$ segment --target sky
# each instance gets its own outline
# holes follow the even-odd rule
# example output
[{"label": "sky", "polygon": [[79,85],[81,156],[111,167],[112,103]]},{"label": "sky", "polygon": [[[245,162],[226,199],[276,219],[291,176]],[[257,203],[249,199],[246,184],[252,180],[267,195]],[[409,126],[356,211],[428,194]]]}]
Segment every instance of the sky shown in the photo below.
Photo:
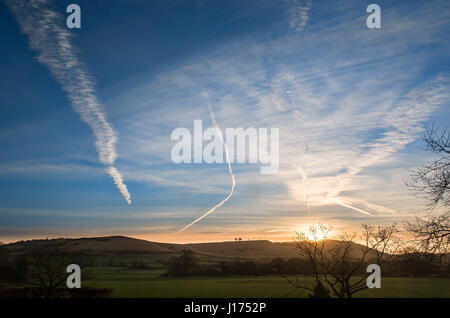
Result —
[{"label": "sky", "polygon": [[[368,29],[366,7],[374,1],[231,0],[153,1],[124,0],[99,1],[1,0],[0,8],[0,241],[5,242],[36,238],[123,235],[163,242],[196,242],[247,239],[289,240],[310,224],[333,224],[336,230],[357,231],[362,222],[377,224],[399,223],[426,212],[426,201],[413,195],[406,185],[411,171],[435,157],[425,149],[422,138],[425,128],[433,124],[446,128],[450,122],[450,60],[449,51],[450,3],[446,1],[376,1],[381,9],[381,29]],[[230,163],[188,163],[174,164],[171,155],[173,130],[181,126],[193,131],[194,120],[202,120],[204,128],[215,127],[214,118],[218,128],[279,128],[279,170],[273,174],[260,174],[261,163]],[[81,29],[66,28],[66,8],[72,2],[81,7]],[[211,213],[184,230],[179,231],[212,209]]]}]

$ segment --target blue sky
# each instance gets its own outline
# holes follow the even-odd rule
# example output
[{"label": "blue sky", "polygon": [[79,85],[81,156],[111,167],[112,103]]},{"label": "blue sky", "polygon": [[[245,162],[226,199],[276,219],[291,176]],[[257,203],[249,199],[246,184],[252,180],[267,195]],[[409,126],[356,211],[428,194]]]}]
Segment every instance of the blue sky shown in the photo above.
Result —
[{"label": "blue sky", "polygon": [[[443,128],[449,124],[449,44],[450,4],[446,1],[378,1],[382,11],[382,29],[368,29],[366,8],[370,1],[206,1],[77,1],[82,10],[82,28],[70,30],[65,27],[65,7],[74,1],[33,1],[38,6],[31,10],[27,1],[4,1],[0,3],[0,69],[0,241],[11,241],[23,238],[122,234],[162,241],[208,241],[232,239],[236,236],[280,240],[291,238],[294,231],[314,222],[333,223],[338,228],[353,230],[363,221],[379,224],[398,222],[424,212],[424,201],[411,195],[405,185],[410,170],[433,158],[423,150],[423,129],[434,122]],[[183,233],[176,232],[225,198],[230,191],[231,181],[226,164],[174,164],[171,160],[171,133],[177,126],[192,129],[194,120],[202,119],[207,126],[212,125],[203,93],[207,93],[220,128],[280,127],[280,169],[276,175],[260,175],[258,164],[235,164],[236,189],[226,203]],[[36,28],[36,23],[47,12],[57,13],[46,20],[49,30]],[[98,120],[83,120],[88,105]],[[130,206],[124,199],[128,192],[132,196]],[[113,165],[119,175],[105,171]],[[7,6],[15,2],[15,11]]]}]

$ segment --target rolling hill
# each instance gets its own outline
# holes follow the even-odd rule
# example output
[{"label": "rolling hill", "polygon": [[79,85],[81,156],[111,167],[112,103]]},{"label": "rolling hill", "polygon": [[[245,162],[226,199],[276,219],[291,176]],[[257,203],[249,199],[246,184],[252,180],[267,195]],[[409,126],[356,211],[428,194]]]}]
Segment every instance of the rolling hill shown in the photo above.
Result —
[{"label": "rolling hill", "polygon": [[[241,258],[259,260],[268,260],[277,257],[286,258],[297,257],[298,255],[295,242],[273,242],[265,240],[241,241],[232,241],[205,243],[201,243],[179,244],[154,242],[122,236],[110,236],[108,237],[78,238],[74,239],[58,239],[21,241],[4,245],[9,251],[16,253],[22,253],[34,247],[42,247],[49,246],[53,244],[63,243],[69,249],[75,251],[80,251],[97,255],[120,254],[178,254],[181,250],[186,249],[191,250],[201,256],[219,259],[232,259]],[[363,246],[355,243],[353,250],[355,256],[362,251]],[[333,248],[339,242],[331,240],[327,242],[327,249]]]}]

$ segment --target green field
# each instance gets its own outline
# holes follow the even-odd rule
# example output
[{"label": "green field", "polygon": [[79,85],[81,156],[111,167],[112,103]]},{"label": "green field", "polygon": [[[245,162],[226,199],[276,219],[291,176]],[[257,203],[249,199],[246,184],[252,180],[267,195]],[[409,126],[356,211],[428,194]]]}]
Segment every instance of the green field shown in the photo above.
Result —
[{"label": "green field", "polygon": [[[83,282],[84,286],[108,288],[113,288],[112,297],[285,297],[292,290],[284,278],[273,276],[257,277],[253,276],[227,277],[205,277],[169,278],[159,277],[165,270],[139,270],[116,267],[96,267],[89,270],[96,275],[92,281]],[[450,279],[440,278],[388,278],[382,278],[382,285],[380,289],[368,289],[356,294],[355,297],[450,297]],[[309,297],[305,292],[302,296],[292,292],[288,297]]]},{"label": "green field", "polygon": [[[186,297],[211,298],[292,297],[308,297],[310,293],[305,291],[301,294],[293,289],[286,279],[275,275],[259,276],[167,277],[160,276],[166,272],[167,260],[178,255],[186,247],[155,243],[123,237],[108,237],[105,238],[81,239],[73,241],[71,246],[76,247],[81,251],[86,251],[87,260],[82,268],[94,275],[81,275],[82,287],[112,288],[112,297],[142,297],[157,298]],[[216,267],[222,261],[232,262],[244,260],[266,265],[277,256],[293,257],[297,255],[292,244],[282,245],[264,241],[250,241],[248,242],[223,242],[191,245],[187,247],[195,249],[195,257],[200,265]],[[443,297],[450,298],[450,278],[382,277],[380,289],[367,289],[354,295],[354,297],[402,297]],[[46,240],[21,243],[10,247],[11,262],[18,255],[38,244],[49,244]],[[312,277],[303,278],[312,288],[315,282]],[[1,288],[16,288],[21,286],[4,284]],[[244,273],[257,273],[257,271],[247,271]]]}]

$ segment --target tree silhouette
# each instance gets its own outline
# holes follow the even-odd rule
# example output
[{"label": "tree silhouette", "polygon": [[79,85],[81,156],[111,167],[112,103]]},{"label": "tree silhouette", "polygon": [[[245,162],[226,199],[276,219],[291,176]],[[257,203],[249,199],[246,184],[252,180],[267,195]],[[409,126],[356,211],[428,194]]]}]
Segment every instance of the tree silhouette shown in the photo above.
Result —
[{"label": "tree silhouette", "polygon": [[441,131],[433,124],[431,128],[427,129],[424,138],[426,145],[426,149],[434,153],[438,156],[435,160],[425,164],[411,174],[412,180],[408,185],[413,191],[415,195],[423,197],[427,200],[431,211],[426,217],[416,217],[415,222],[408,222],[406,226],[408,231],[413,233],[420,249],[433,253],[440,252],[445,253],[448,249],[450,238],[450,215],[449,211],[450,205],[450,132],[447,128]]},{"label": "tree silhouette", "polygon": [[314,286],[308,281],[296,275],[292,277],[285,275],[289,283],[294,287],[294,291],[302,290],[311,292],[316,296],[325,285],[335,297],[344,298],[350,298],[356,293],[368,288],[366,282],[367,277],[366,268],[369,262],[381,265],[391,261],[401,245],[397,233],[396,224],[385,227],[363,224],[363,232],[362,237],[364,245],[355,244],[357,236],[353,234],[340,233],[335,241],[328,239],[332,230],[332,226],[319,224],[310,226],[308,231],[297,233],[296,246],[300,257],[308,262],[312,268],[315,280]]},{"label": "tree silhouette", "polygon": [[194,253],[190,250],[182,250],[180,256],[171,258],[164,264],[167,270],[167,275],[172,276],[179,276],[188,275],[192,273],[195,269],[198,264],[198,261]]}]

